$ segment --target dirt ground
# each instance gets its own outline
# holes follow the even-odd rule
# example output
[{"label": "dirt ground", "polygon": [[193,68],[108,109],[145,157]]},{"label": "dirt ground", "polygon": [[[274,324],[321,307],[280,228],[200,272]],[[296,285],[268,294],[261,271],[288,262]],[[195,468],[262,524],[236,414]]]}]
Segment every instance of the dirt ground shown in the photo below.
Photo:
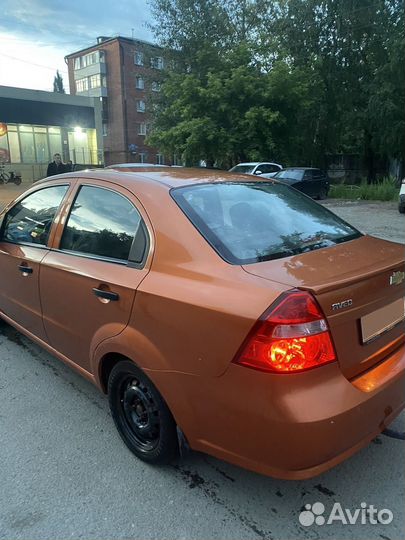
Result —
[{"label": "dirt ground", "polygon": [[350,201],[335,199],[330,199],[323,201],[323,205],[363,232],[379,237],[402,243],[405,243],[405,215],[398,212],[398,206],[397,202],[384,202],[376,201],[372,202],[364,201]]}]

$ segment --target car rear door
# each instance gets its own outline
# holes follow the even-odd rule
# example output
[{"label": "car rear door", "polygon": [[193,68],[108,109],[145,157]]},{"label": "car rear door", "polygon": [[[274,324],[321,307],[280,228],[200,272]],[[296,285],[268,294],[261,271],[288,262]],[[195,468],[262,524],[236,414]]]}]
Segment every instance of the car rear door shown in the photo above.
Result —
[{"label": "car rear door", "polygon": [[65,182],[46,184],[23,195],[11,208],[7,209],[2,219],[2,225],[0,235],[0,263],[2,283],[0,290],[0,309],[3,314],[35,336],[47,342],[47,337],[43,327],[39,289],[40,263],[49,251],[49,246],[56,229],[55,224],[58,220],[59,210],[73,182],[69,179]]},{"label": "car rear door", "polygon": [[311,197],[315,197],[315,188],[313,176],[313,171],[311,170],[306,170],[303,174],[302,180],[299,184],[299,188],[298,185],[293,185],[302,192]]},{"label": "car rear door", "polygon": [[326,183],[325,185],[326,180],[325,176],[321,170],[319,169],[313,169],[312,174],[313,172],[313,182],[312,180],[313,188],[313,195],[311,196],[318,197],[323,196],[326,192]]},{"label": "car rear door", "polygon": [[52,251],[46,255],[41,264],[40,283],[44,325],[51,345],[58,351],[85,370],[91,373],[91,358],[96,346],[104,340],[122,332],[128,323],[137,288],[148,272],[149,234],[145,213],[132,194],[120,186],[105,181],[89,180],[78,184],[76,192],[64,211],[63,221],[56,233]]}]

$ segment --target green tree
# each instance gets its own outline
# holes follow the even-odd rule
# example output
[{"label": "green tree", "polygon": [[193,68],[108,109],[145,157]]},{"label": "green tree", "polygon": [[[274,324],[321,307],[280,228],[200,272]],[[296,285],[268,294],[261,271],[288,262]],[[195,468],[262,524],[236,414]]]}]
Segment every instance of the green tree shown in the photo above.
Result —
[{"label": "green tree", "polygon": [[292,64],[312,70],[320,86],[318,94],[319,98],[315,113],[318,119],[317,141],[319,154],[334,153],[357,153],[363,156],[370,180],[374,178],[376,160],[391,156],[404,157],[404,90],[405,82],[399,65],[403,63],[404,53],[403,44],[404,18],[403,1],[391,0],[289,0],[282,3],[282,16],[274,22],[274,31],[280,40],[280,51]]},{"label": "green tree", "polygon": [[372,180],[376,161],[392,156],[404,159],[405,107],[405,81],[401,73],[404,54],[404,25],[403,0],[238,0],[196,0],[151,0],[157,22],[153,29],[160,44],[169,49],[171,58],[162,91],[155,105],[155,119],[149,140],[167,153],[181,155],[189,164],[201,159],[227,166],[243,159],[276,159],[286,164],[322,166],[327,153],[354,153],[362,155]]},{"label": "green tree", "polygon": [[62,93],[63,93],[64,95],[65,91],[63,83],[63,79],[58,70],[57,70],[56,74],[54,78],[53,87],[53,92]]}]

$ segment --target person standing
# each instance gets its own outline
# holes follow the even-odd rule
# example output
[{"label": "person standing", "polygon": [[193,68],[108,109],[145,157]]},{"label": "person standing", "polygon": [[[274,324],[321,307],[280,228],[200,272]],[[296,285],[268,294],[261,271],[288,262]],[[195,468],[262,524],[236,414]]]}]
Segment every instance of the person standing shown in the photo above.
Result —
[{"label": "person standing", "polygon": [[65,166],[62,162],[61,156],[59,153],[55,153],[53,157],[53,161],[52,162],[48,164],[47,171],[47,176],[51,176],[59,174],[66,172]]},{"label": "person standing", "polygon": [[68,160],[65,165],[65,172],[73,172],[74,170],[74,165],[72,161],[70,160]]}]

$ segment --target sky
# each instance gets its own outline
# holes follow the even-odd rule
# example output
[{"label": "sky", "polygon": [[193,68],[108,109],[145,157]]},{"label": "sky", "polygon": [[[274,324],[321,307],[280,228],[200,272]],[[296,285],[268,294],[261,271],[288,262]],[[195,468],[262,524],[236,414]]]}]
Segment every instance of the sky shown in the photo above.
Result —
[{"label": "sky", "polygon": [[65,91],[69,89],[67,69],[64,59],[66,55],[96,43],[96,36],[112,36],[119,35],[147,40],[154,40],[150,31],[145,24],[151,21],[151,14],[146,0],[120,0],[116,2],[111,0],[50,0],[0,0],[2,14],[0,20],[0,85],[53,91],[53,81],[57,68],[63,77]]}]

